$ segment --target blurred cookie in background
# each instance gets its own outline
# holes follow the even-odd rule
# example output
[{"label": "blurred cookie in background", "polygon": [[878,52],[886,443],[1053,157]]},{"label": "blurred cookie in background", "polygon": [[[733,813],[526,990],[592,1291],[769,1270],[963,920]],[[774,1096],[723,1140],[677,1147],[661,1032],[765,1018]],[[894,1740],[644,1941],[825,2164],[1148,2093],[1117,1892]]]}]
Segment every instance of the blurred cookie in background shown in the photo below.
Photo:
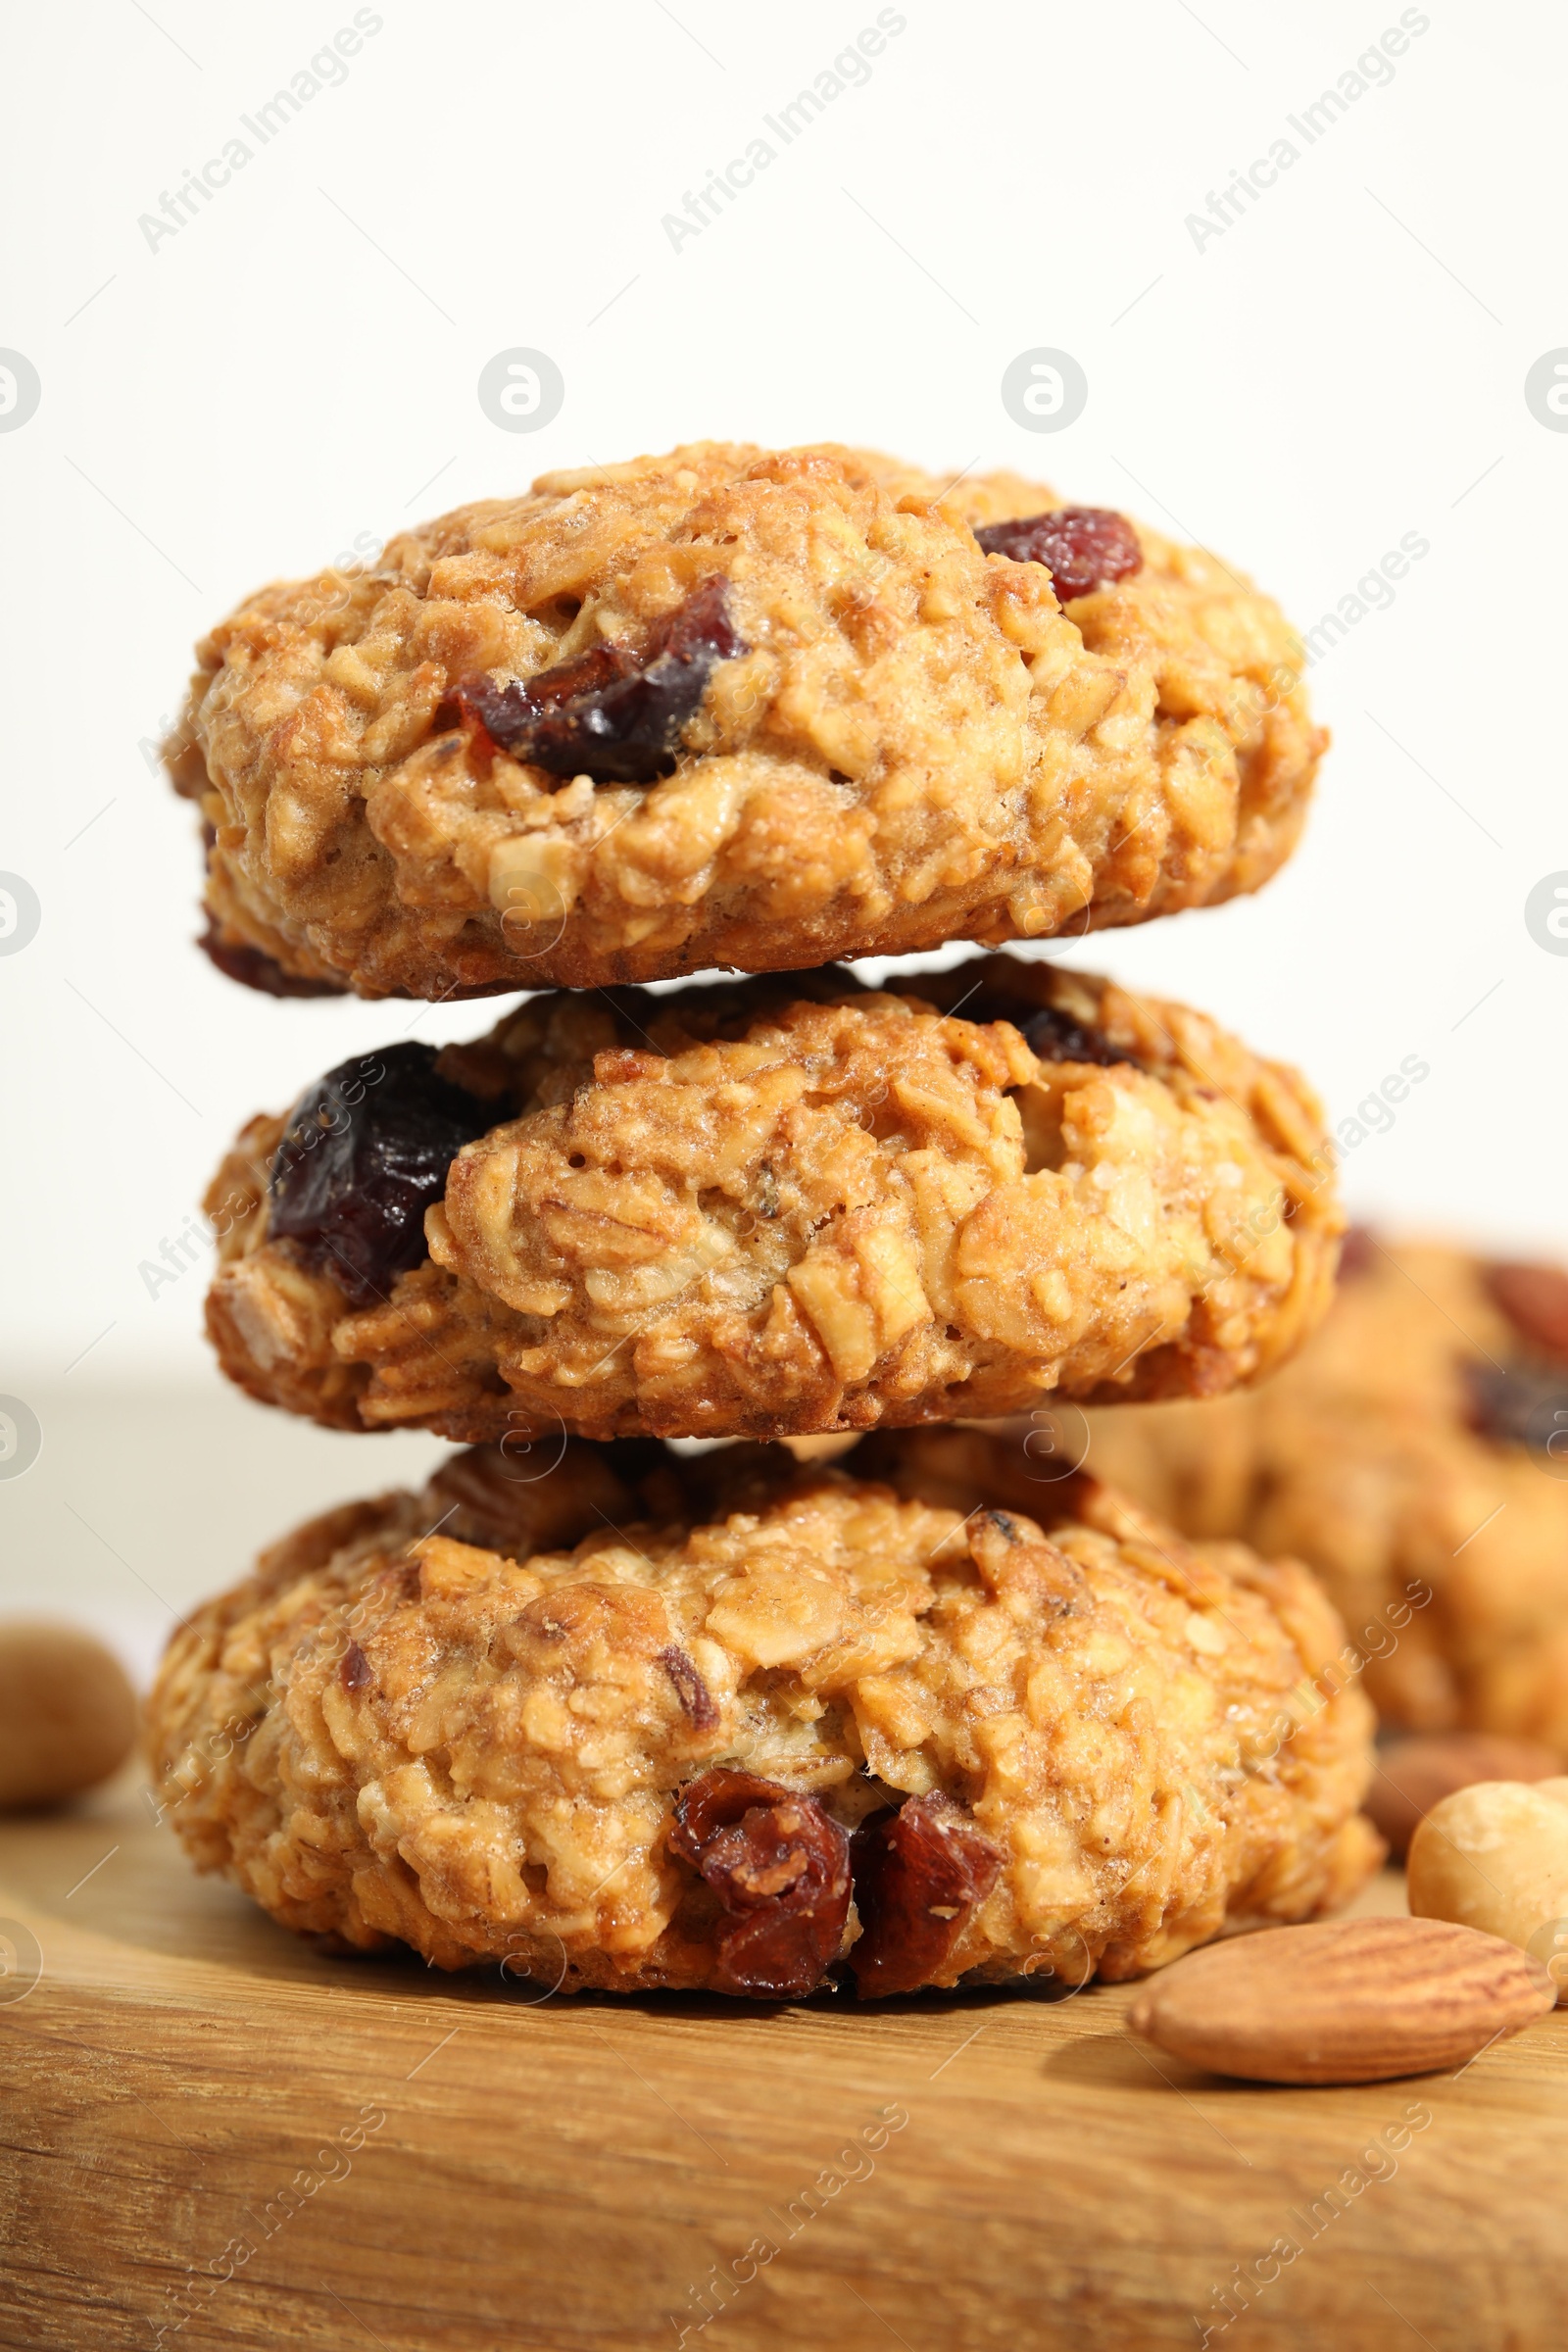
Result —
[{"label": "blurred cookie in background", "polygon": [[1413,1731],[1464,1730],[1517,1735],[1568,1753],[1568,1272],[1546,1265],[1500,1261],[1450,1245],[1391,1239],[1358,1229],[1347,1242],[1339,1296],[1326,1324],[1288,1367],[1254,1391],[1205,1402],[1184,1401],[1091,1412],[1090,1465],[1196,1538],[1240,1537],[1268,1555],[1291,1552],[1318,1570],[1345,1619],[1384,1724]]}]

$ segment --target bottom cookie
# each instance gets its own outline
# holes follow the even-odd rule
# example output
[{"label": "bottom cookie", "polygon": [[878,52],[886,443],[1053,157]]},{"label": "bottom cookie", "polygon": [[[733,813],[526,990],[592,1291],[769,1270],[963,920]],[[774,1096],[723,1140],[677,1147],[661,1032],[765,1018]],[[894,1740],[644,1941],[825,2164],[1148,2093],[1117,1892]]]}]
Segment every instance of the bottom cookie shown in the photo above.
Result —
[{"label": "bottom cookie", "polygon": [[149,1744],[167,1814],[200,1868],[225,1870],[282,1924],[349,1950],[407,1944],[443,1969],[489,1963],[562,1990],[683,1988],[795,1998],[833,1979],[867,1996],[1022,1978],[1056,1986],[1141,1975],[1229,1928],[1303,1920],[1346,1900],[1377,1862],[1381,1841],[1357,1810],[1370,1775],[1370,1706],[1331,1666],[1344,1630],[1308,1572],[1225,1544],[1190,1545],[1090,1477],[1038,1483],[1022,1450],[972,1430],[873,1436],[833,1466],[802,1466],[782,1446],[737,1446],[688,1460],[650,1441],[559,1444],[548,1462],[487,1446],[454,1456],[424,1489],[328,1512],[264,1553],[252,1578],[197,1612],[172,1641],[149,1704]]}]

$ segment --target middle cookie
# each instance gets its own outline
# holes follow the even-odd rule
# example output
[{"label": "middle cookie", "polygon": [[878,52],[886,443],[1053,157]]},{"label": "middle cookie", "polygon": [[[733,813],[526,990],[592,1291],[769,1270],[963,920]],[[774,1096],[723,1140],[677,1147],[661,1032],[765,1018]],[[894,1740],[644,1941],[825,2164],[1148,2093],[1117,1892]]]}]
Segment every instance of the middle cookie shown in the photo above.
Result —
[{"label": "middle cookie", "polygon": [[561,1429],[582,1436],[785,1436],[1026,1411],[1049,1394],[1087,1400],[1216,1394],[1270,1369],[1316,1325],[1330,1298],[1342,1218],[1317,1102],[1295,1071],[1260,1059],[1202,1015],[1073,971],[995,956],[866,991],[842,969],[651,994],[637,989],[535,997],[473,1047],[395,1046],[333,1069],[285,1115],[253,1119],[220,1168],[205,1203],[220,1252],[207,1322],[225,1371],[254,1396],[338,1427],[421,1426],[469,1444]]}]

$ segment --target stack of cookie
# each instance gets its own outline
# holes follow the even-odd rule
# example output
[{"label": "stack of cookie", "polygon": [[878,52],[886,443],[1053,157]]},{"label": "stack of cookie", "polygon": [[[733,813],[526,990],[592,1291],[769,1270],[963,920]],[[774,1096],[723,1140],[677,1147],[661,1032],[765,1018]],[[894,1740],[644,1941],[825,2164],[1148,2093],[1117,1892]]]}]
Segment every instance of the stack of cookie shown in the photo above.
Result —
[{"label": "stack of cookie", "polygon": [[[1177,1536],[1061,1454],[1059,1401],[1215,1396],[1267,1370],[1312,1330],[1330,1298],[1341,1218],[1312,1094],[1200,1014],[1025,956],[987,955],[869,985],[827,960],[1077,935],[1256,889],[1294,847],[1321,745],[1298,687],[1299,646],[1273,606],[1213,559],[1007,474],[947,484],[864,452],[698,444],[660,459],[559,474],[392,540],[373,571],[268,588],[207,639],[171,765],[208,824],[208,953],[230,977],[280,995],[525,996],[483,1037],[440,1051],[405,1040],[330,1071],[239,1136],[207,1201],[220,1246],[208,1321],[223,1369],[255,1397],[342,1429],[426,1428],[465,1445],[424,1491],[336,1511],[286,1540],[174,1638],[152,1705],[153,1744],[175,1823],[200,1864],[227,1869],[287,1925],[363,1950],[400,1939],[443,1967],[501,1961],[562,1986],[693,1986],[779,1998],[849,1981],[864,1995],[981,1981],[1131,1976],[1233,1925],[1304,1919],[1352,1892],[1379,1850],[1358,1809],[1370,1769],[1370,1708],[1330,1667],[1344,1630],[1305,1570]],[[1021,1434],[938,1426],[1025,1415]]]}]

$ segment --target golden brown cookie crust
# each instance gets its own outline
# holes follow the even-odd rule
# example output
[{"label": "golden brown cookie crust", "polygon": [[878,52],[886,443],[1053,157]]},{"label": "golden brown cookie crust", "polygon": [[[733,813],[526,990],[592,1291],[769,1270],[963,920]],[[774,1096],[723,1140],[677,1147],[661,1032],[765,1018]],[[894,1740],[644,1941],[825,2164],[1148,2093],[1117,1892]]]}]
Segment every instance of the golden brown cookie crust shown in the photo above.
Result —
[{"label": "golden brown cookie crust", "polygon": [[[1320,1574],[1366,1664],[1366,1684],[1386,1723],[1419,1731],[1462,1729],[1527,1736],[1568,1754],[1568,1487],[1544,1449],[1550,1412],[1534,1447],[1490,1437],[1479,1424],[1487,1384],[1521,1368],[1548,1370],[1499,1305],[1489,1261],[1449,1245],[1357,1237],[1356,1271],[1346,1278],[1327,1323],[1293,1364],[1252,1392],[1196,1409],[1179,1404],[1095,1416],[1089,1462],[1195,1537],[1227,1536],[1301,1557]],[[1568,1409],[1568,1364],[1556,1372]]]},{"label": "golden brown cookie crust", "polygon": [[[1324,1669],[1343,1632],[1310,1576],[1229,1545],[1190,1546],[1089,1479],[1031,1489],[1038,1515],[921,1499],[922,1490],[989,1495],[1016,1477],[1000,1446],[969,1432],[872,1442],[891,1484],[793,1466],[782,1448],[739,1448],[685,1466],[651,1446],[566,1447],[542,1478],[493,1448],[459,1458],[424,1491],[332,1512],[272,1548],[246,1583],[201,1609],[172,1639],[149,1704],[149,1744],[168,1816],[200,1868],[224,1870],[284,1925],[361,1950],[402,1940],[444,1969],[496,1961],[564,1990],[715,1986],[712,1898],[668,1840],[680,1792],[717,1764],[759,1775],[818,1805],[845,1830],[907,1798],[950,1797],[997,1857],[996,1878],[923,1982],[1123,1979],[1161,1965],[1226,1928],[1303,1919],[1349,1896],[1382,1850],[1357,1809],[1370,1772],[1370,1707]],[[852,1906],[839,1948],[850,1956],[862,1923]]]},{"label": "golden brown cookie crust", "polygon": [[[1294,1071],[1259,1059],[1201,1015],[1080,974],[996,956],[867,992],[837,972],[645,996],[635,991],[530,999],[475,1048],[446,1050],[441,1067],[519,1108],[453,1160],[443,1200],[425,1213],[426,1262],[398,1277],[384,1302],[355,1313],[337,1281],[269,1231],[268,1175],[285,1121],[253,1120],[219,1172],[207,1200],[220,1247],[207,1321],[224,1370],[252,1395],[338,1427],[422,1426],[472,1443],[527,1427],[588,1436],[780,1436],[1020,1412],[1048,1394],[1076,1397],[1217,1394],[1280,1361],[1318,1321],[1329,1299],[1342,1218],[1316,1102]],[[1038,1055],[1020,1034],[1041,1016],[1085,1027],[1099,1058],[1075,1061],[1043,1037]]]},{"label": "golden brown cookie crust", "polygon": [[[872,452],[701,443],[653,459],[544,476],[525,497],[474,504],[391,540],[370,574],[328,573],[261,590],[202,641],[187,708],[169,749],[171,771],[213,830],[207,903],[224,938],[251,943],[295,975],[374,995],[438,996],[669,978],[718,964],[760,972],[936,947],[956,935],[991,943],[1131,923],[1259,888],[1295,847],[1323,742],[1305,708],[1302,648],[1273,603],[1214,557],[1140,528],[1143,569],[1059,608],[1045,565],[982,553],[971,527],[1057,508],[1055,492],[1006,473],[943,482]],[[647,785],[564,779],[491,750],[455,716],[450,692],[468,676],[526,679],[604,642],[636,644],[702,582],[720,575],[745,653],[714,668],[674,773]]]}]

